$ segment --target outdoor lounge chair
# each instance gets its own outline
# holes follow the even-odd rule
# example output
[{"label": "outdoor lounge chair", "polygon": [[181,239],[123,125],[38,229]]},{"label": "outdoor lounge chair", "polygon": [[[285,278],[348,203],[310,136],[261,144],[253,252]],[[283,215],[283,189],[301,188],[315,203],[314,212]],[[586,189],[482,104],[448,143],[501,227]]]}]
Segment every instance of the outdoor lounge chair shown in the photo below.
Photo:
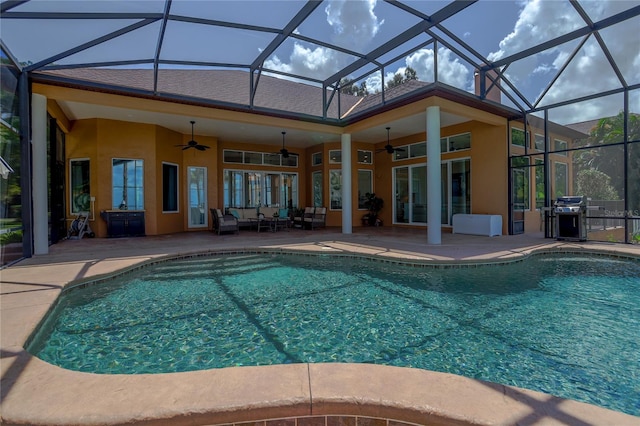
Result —
[{"label": "outdoor lounge chair", "polygon": [[211,208],[210,210],[213,220],[213,226],[212,231],[216,232],[219,236],[223,232],[234,232],[239,233],[239,227],[238,220],[232,215],[228,214],[224,215],[220,209],[215,209]]},{"label": "outdoor lounge chair", "polygon": [[[309,208],[305,209],[305,214],[303,219],[303,223],[304,227],[312,230],[319,227],[326,227],[326,207],[316,207],[314,208]],[[311,209],[311,213],[307,215],[307,209]]]},{"label": "outdoor lounge chair", "polygon": [[294,216],[293,221],[293,225],[300,228],[304,228],[306,218],[312,218],[315,210],[315,207],[306,207],[300,216],[296,215]]}]

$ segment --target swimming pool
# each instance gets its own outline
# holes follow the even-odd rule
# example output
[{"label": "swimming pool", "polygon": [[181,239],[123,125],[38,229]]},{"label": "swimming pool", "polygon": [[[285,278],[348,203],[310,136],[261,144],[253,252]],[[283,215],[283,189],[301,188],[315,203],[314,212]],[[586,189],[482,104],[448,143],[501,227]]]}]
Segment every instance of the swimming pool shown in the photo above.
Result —
[{"label": "swimming pool", "polygon": [[609,258],[552,255],[536,256],[514,264],[449,269],[417,268],[350,258],[261,254],[194,258],[158,264],[105,283],[67,291],[27,349],[49,363],[74,370],[114,374],[153,373],[217,368],[229,366],[314,362],[348,362],[373,363],[430,369],[536,390],[596,404],[632,414],[639,415],[640,351],[640,263]]}]

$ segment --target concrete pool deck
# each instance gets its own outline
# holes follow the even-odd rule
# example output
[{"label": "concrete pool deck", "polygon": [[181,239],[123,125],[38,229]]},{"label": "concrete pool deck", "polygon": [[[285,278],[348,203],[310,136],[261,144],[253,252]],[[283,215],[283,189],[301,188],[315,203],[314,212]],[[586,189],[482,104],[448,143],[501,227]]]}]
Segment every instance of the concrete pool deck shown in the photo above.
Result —
[{"label": "concrete pool deck", "polygon": [[50,365],[28,354],[22,347],[67,283],[97,278],[156,259],[202,252],[268,250],[356,254],[392,261],[406,260],[419,263],[479,263],[514,260],[540,250],[563,251],[593,251],[640,258],[640,247],[620,244],[560,242],[535,235],[487,237],[443,233],[441,246],[426,245],[426,230],[383,228],[355,228],[353,234],[343,235],[339,229],[261,233],[241,231],[239,235],[215,235],[207,231],[138,238],[67,240],[50,247],[50,253],[27,259],[0,271],[0,375],[0,424],[63,425],[104,425],[127,424],[162,425],[201,425],[249,423],[262,426],[402,425],[406,424],[503,424],[640,425],[640,418],[586,404],[525,390],[442,373],[414,369],[362,364],[303,364],[229,368],[182,373],[146,375],[103,375],[74,372]]}]

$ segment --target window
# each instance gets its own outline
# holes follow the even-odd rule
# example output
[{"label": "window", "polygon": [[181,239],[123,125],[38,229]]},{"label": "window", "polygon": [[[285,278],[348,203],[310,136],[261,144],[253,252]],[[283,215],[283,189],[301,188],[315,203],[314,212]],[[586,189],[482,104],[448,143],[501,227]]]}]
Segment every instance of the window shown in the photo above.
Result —
[{"label": "window", "polygon": [[205,228],[208,226],[207,222],[208,218],[207,199],[207,169],[204,167],[188,167],[187,171],[188,181],[188,203],[189,207],[188,218],[189,228]]},{"label": "window", "polygon": [[566,151],[568,149],[568,143],[565,141],[557,139],[555,139],[554,142],[554,150],[557,151],[564,151],[566,152],[559,152],[558,155],[568,156]]},{"label": "window", "polygon": [[314,166],[321,165],[322,163],[323,158],[322,157],[322,152],[312,153],[312,166]]},{"label": "window", "polygon": [[226,163],[245,164],[260,165],[277,166],[298,167],[298,155],[290,153],[288,157],[284,158],[281,154],[277,153],[251,152],[249,151],[223,150],[223,161]]},{"label": "window", "polygon": [[296,154],[288,154],[290,155],[286,158],[282,157],[281,160],[281,165],[283,166],[296,167],[298,166],[298,155]]},{"label": "window", "polygon": [[91,191],[90,184],[90,161],[87,159],[72,159],[70,162],[71,208],[71,213],[76,214],[82,212],[89,212],[90,210]]},{"label": "window", "polygon": [[515,128],[511,128],[511,142],[513,145],[520,146],[524,147],[526,145],[525,138],[525,134],[523,130]]},{"label": "window", "polygon": [[232,207],[245,208],[262,206],[279,207],[291,207],[296,206],[298,201],[297,174],[293,173],[278,173],[257,171],[224,170],[224,208]]},{"label": "window", "polygon": [[555,186],[555,192],[556,198],[563,196],[568,195],[568,175],[567,171],[568,167],[566,163],[556,162],[555,165],[555,180],[554,178]]},{"label": "window", "polygon": [[247,164],[263,164],[263,158],[262,153],[248,152],[244,152],[244,163]]},{"label": "window", "polygon": [[452,207],[446,216],[443,211],[442,220],[442,224],[452,223],[452,218],[454,214],[467,214],[471,213],[471,186],[470,159],[464,159],[460,160],[455,160],[450,162],[450,172],[448,172],[446,181],[450,181],[451,191],[450,201],[448,204]]},{"label": "window", "polygon": [[368,150],[358,150],[357,153],[358,159],[358,163],[365,164],[372,164],[373,162],[373,152]]},{"label": "window", "polygon": [[243,151],[224,150],[223,155],[223,161],[226,163],[242,163],[243,161]]},{"label": "window", "polygon": [[536,134],[535,135],[534,141],[535,149],[543,151],[545,148],[545,139],[544,135]]},{"label": "window", "polygon": [[[262,203],[268,206],[280,205],[280,200],[278,191],[280,186],[280,181],[281,177],[280,174],[275,174],[267,173],[263,176],[265,180]],[[286,202],[286,198],[282,201]]]},{"label": "window", "polygon": [[339,150],[330,150],[329,153],[329,163],[332,164],[341,164],[341,151]]},{"label": "window", "polygon": [[330,170],[330,210],[338,210],[342,209],[342,196],[341,192],[342,188],[342,170]]},{"label": "window", "polygon": [[281,166],[280,154],[264,154],[263,161],[264,159],[264,164],[269,165]]},{"label": "window", "polygon": [[312,188],[313,206],[323,206],[323,179],[321,171],[316,171],[312,173]]},{"label": "window", "polygon": [[394,217],[396,223],[409,223],[409,192],[408,167],[400,167],[394,169],[394,174],[395,202],[395,212]]},{"label": "window", "polygon": [[281,178],[282,184],[280,190],[279,206],[283,207],[286,201],[286,208],[292,208],[297,205],[298,196],[297,181],[297,174],[282,173]]},{"label": "window", "polygon": [[422,142],[418,143],[412,144],[409,147],[410,156],[411,158],[422,157],[426,157],[427,148],[426,143],[427,142]]},{"label": "window", "polygon": [[513,170],[513,209],[519,211],[529,210],[530,206],[530,179],[529,175],[530,171],[529,164],[529,158],[523,157],[516,157],[511,159]]},{"label": "window", "polygon": [[535,169],[535,177],[536,205],[536,209],[541,209],[544,205],[545,200],[544,183],[544,161],[540,159],[534,159]]},{"label": "window", "polygon": [[112,208],[126,210],[144,210],[143,163],[143,159],[112,159]]},{"label": "window", "polygon": [[452,152],[462,150],[471,149],[471,133],[466,133],[458,135],[451,136],[444,138],[442,138],[440,142],[441,148],[441,152]]},{"label": "window", "polygon": [[400,146],[395,148],[397,148],[403,149],[402,150],[402,151],[398,150],[395,150],[393,155],[393,159],[394,161],[408,159],[409,157],[409,146]]},{"label": "window", "polygon": [[163,181],[162,179],[163,191],[163,212],[178,212],[178,165],[169,163],[162,162],[162,173]]},{"label": "window", "polygon": [[373,185],[372,170],[358,170],[358,209],[367,209],[366,203],[367,199],[366,194],[373,192]]}]

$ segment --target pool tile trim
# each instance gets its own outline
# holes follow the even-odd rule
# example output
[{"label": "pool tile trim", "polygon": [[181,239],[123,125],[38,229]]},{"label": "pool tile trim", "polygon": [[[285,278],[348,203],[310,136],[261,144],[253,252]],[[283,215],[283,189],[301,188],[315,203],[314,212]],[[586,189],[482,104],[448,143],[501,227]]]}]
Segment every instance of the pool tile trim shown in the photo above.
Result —
[{"label": "pool tile trim", "polygon": [[[426,370],[361,364],[303,364],[257,367],[240,367],[192,372],[132,376],[79,373],[55,367],[29,355],[20,347],[6,345],[3,337],[1,424],[88,425],[142,424],[146,425],[247,424],[268,425],[306,426],[324,416],[326,426],[356,426],[357,419],[362,419],[362,425],[399,426],[411,425],[512,424],[640,425],[640,418],[582,403],[526,390]],[[639,260],[640,254],[636,247],[619,246],[609,249],[598,245],[555,243],[546,240],[529,249],[504,249],[503,254],[475,258],[439,259],[424,253],[396,252],[389,256],[346,250],[318,251],[289,246],[262,248],[233,248],[177,251],[173,254],[158,256],[142,255],[134,259],[137,263],[117,270],[50,286],[48,294],[55,299],[62,291],[77,285],[87,285],[174,258],[195,258],[214,255],[283,253],[311,255],[340,253],[347,256],[421,267],[472,267],[525,260],[529,256],[547,253],[574,254],[591,254]],[[45,317],[43,311],[25,307],[32,313],[27,324],[33,324]],[[297,377],[298,386],[291,389],[292,382],[282,380],[282,373]],[[405,253],[410,260],[399,260]],[[109,268],[119,262],[108,261]],[[8,312],[3,301],[3,315]],[[20,331],[12,333],[19,339]]]}]

